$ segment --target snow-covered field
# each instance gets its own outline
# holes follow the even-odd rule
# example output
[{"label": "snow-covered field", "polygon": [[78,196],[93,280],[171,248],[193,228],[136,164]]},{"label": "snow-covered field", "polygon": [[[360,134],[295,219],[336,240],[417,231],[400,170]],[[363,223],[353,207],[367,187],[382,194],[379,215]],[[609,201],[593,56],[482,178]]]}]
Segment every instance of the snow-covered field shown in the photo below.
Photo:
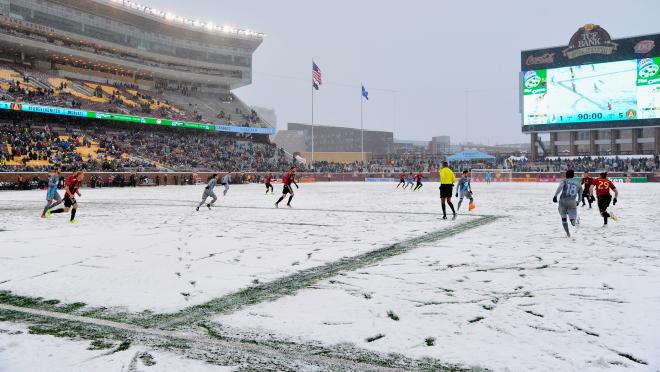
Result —
[{"label": "snow-covered field", "polygon": [[[213,306],[201,308],[209,323],[230,334],[322,345],[352,344],[355,348],[380,353],[395,352],[412,359],[429,358],[468,367],[516,371],[539,370],[660,370],[660,184],[620,184],[621,196],[615,210],[620,219],[604,229],[596,209],[580,208],[581,226],[571,239],[564,237],[556,207],[551,201],[556,184],[474,184],[477,208],[473,213],[463,212],[455,221],[442,221],[436,183],[427,183],[421,192],[398,191],[389,183],[301,184],[291,210],[272,207],[279,194],[264,196],[262,185],[236,185],[210,210],[194,211],[203,187],[195,186],[128,189],[82,189],[78,224],[70,225],[63,214],[46,220],[38,218],[45,192],[0,192],[0,289],[13,295],[57,300],[64,304],[85,303],[85,309],[103,308],[120,313],[185,313],[191,306],[209,303],[247,288],[288,278],[294,283],[301,271],[330,273],[312,284],[301,284],[289,293],[255,296],[224,312]],[[23,321],[0,323],[0,370],[33,371],[35,358],[65,371],[82,362],[80,370],[126,370],[142,349],[176,367],[177,353],[145,345],[106,355],[107,351],[86,351],[80,340],[14,332],[27,329]],[[361,266],[350,259],[404,241],[407,249],[384,255]],[[477,222],[487,214],[502,217],[441,236],[436,232]],[[180,360],[184,370],[215,370],[217,366]],[[161,370],[163,363],[147,366],[138,363],[137,370]],[[338,273],[326,268],[336,262],[344,264]],[[187,331],[195,333],[194,327],[186,323]]]}]

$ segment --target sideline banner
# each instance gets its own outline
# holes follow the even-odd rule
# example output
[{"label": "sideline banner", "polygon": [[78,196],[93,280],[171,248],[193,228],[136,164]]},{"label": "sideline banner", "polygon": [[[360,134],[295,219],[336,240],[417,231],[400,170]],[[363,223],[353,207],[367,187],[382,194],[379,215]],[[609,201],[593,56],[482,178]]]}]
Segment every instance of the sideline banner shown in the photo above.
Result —
[{"label": "sideline banner", "polygon": [[365,180],[365,182],[397,182],[400,180],[393,178],[378,178],[366,177]]},{"label": "sideline banner", "polygon": [[265,128],[243,127],[228,125],[220,125],[178,121],[167,119],[153,118],[103,112],[87,111],[83,110],[49,106],[36,105],[28,103],[16,102],[0,101],[0,109],[45,114],[77,117],[125,122],[140,124],[167,126],[212,131],[226,132],[248,134],[264,134],[268,135],[276,133],[274,128]]}]

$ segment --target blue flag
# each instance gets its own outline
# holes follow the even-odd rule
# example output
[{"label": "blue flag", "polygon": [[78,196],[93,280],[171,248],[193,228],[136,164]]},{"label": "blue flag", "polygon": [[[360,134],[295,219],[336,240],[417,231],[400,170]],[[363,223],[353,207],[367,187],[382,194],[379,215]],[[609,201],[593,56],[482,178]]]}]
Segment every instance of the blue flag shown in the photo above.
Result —
[{"label": "blue flag", "polygon": [[362,92],[362,96],[366,99],[369,100],[368,93],[368,92],[364,86],[361,87]]}]

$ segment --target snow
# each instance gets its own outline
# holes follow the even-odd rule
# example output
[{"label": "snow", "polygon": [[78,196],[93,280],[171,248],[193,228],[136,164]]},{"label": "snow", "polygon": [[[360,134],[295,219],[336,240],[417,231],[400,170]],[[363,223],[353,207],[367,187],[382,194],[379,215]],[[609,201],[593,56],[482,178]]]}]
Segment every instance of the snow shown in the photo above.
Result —
[{"label": "snow", "polygon": [[[348,342],[379,352],[396,352],[415,357],[433,357],[441,360],[502,370],[596,370],[604,368],[647,371],[660,369],[660,316],[660,273],[660,188],[656,185],[621,185],[620,204],[613,208],[621,218],[605,229],[595,209],[581,208],[582,223],[574,239],[564,238],[555,205],[550,202],[555,184],[477,184],[475,189],[479,211],[511,216],[494,223],[386,260],[378,265],[342,275],[291,296],[215,318],[222,324],[259,333],[271,332],[287,335],[299,341],[320,340],[328,344]],[[619,355],[628,354],[649,364],[639,364]],[[369,343],[365,338],[383,333],[385,338]],[[425,346],[426,337],[436,338],[434,347]],[[391,310],[401,318],[393,321],[386,314]]]},{"label": "snow", "polygon": [[[425,243],[411,251],[335,277],[275,301],[256,304],[230,314],[215,316],[214,321],[243,332],[271,333],[300,342],[318,341],[329,345],[346,342],[378,352],[395,352],[416,358],[427,356],[450,362],[499,370],[660,370],[660,238],[660,184],[620,184],[620,203],[613,209],[620,219],[604,229],[596,210],[580,207],[581,225],[572,239],[564,237],[556,207],[551,201],[555,183],[475,183],[476,213],[505,216],[494,222],[432,243]],[[395,183],[335,183],[301,184],[290,209],[272,207],[278,195],[263,195],[263,185],[232,185],[227,196],[218,200],[219,207],[194,211],[202,191],[200,185],[129,189],[83,189],[78,216],[80,224],[70,225],[63,214],[43,221],[39,216],[45,192],[0,192],[0,289],[20,294],[136,311],[172,312],[237,291],[256,281],[264,282],[474,219],[465,212],[455,221],[441,221],[437,184],[428,182],[420,192],[394,190]],[[0,370],[29,370],[33,360],[64,370],[103,352],[84,350],[89,344],[35,335],[0,333]],[[85,361],[85,370],[103,370],[105,363],[116,370],[130,361],[135,350],[123,354]],[[364,340],[380,333],[386,336],[371,343]],[[40,351],[34,358],[22,356],[34,348]],[[401,317],[397,322],[387,317],[388,310]],[[427,337],[435,338],[434,347],[424,344]],[[618,354],[624,354],[648,364],[641,364]],[[14,325],[2,322],[0,329]]]},{"label": "snow", "polygon": [[[232,186],[227,197],[220,197],[217,204],[228,208],[194,210],[203,190],[202,186],[176,186],[130,189],[83,189],[79,199],[78,224],[68,224],[68,215],[54,215],[45,221],[39,218],[45,192],[0,192],[0,225],[2,240],[0,290],[10,290],[18,294],[58,299],[63,302],[82,302],[92,306],[121,307],[130,311],[152,310],[158,312],[171,312],[218,297],[249,285],[255,280],[264,282],[301,270],[423,234],[437,228],[437,220],[407,212],[406,206],[385,202],[392,190],[353,184],[327,187],[323,185],[302,185],[292,203],[296,208],[317,210],[289,210],[285,207],[275,209],[273,204],[280,195],[263,195],[262,185]],[[368,209],[402,210],[404,214],[328,211],[338,207],[351,210]],[[414,200],[432,197],[433,189],[409,195]],[[437,212],[435,206],[417,206],[420,202],[412,202],[415,208]],[[403,204],[409,200],[400,195]]]},{"label": "snow", "polygon": [[[71,340],[42,335],[30,334],[26,325],[6,322],[0,322],[0,371],[23,372],[41,371],[58,372],[84,372],[88,371],[103,372],[115,372],[132,371],[157,372],[202,371],[227,372],[237,370],[229,366],[225,367],[212,365],[195,360],[185,359],[174,353],[150,349],[140,345],[133,345],[126,350],[114,352],[108,349],[98,350],[87,350],[91,342],[80,340]],[[138,356],[142,353],[148,353],[154,360],[150,363],[144,363]]]}]

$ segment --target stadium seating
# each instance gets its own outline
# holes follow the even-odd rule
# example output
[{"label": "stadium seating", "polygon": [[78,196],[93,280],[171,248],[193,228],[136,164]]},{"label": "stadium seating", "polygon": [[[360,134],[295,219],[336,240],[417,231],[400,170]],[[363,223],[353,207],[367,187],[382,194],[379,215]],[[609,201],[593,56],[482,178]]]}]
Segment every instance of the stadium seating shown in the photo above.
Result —
[{"label": "stadium seating", "polygon": [[[221,96],[206,94],[192,94],[188,91],[166,90],[152,91],[125,87],[132,85],[124,83],[107,84],[63,77],[56,71],[46,72],[34,69],[25,65],[4,63],[0,63],[0,93],[11,99],[33,102],[47,105],[73,107],[91,110],[113,112],[135,115],[144,115],[183,121],[187,121],[245,126],[268,127],[270,123],[265,123],[252,109],[232,94]],[[79,75],[85,69],[76,69]]]},{"label": "stadium seating", "polygon": [[273,144],[224,136],[218,133],[172,128],[153,128],[145,129],[119,125],[108,126],[95,125],[56,127],[52,128],[10,124],[0,125],[0,171],[39,170],[58,164],[65,169],[109,170],[178,170],[182,171],[201,170],[217,171],[226,170],[261,171],[284,170],[289,166],[289,159],[284,152]]}]

